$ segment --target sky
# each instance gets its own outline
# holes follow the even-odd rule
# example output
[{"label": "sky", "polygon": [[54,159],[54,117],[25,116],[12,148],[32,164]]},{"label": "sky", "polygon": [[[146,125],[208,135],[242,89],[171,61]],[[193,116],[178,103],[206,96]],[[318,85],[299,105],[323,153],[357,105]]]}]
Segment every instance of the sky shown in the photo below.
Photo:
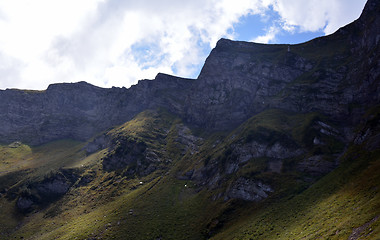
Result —
[{"label": "sky", "polygon": [[330,34],[359,17],[366,0],[159,0],[11,0],[0,0],[0,89],[12,88],[44,90],[52,83],[85,81],[101,87],[129,87],[141,79],[153,79],[160,72],[188,78],[196,78],[207,56],[220,38],[273,44],[278,43],[296,44],[321,36]]}]

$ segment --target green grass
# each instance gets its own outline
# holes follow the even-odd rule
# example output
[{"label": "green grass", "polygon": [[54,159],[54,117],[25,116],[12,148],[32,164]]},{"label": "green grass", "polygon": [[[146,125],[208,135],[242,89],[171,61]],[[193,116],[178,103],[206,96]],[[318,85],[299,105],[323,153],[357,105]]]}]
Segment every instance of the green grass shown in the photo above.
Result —
[{"label": "green grass", "polygon": [[83,143],[77,141],[67,140],[59,140],[61,141],[56,141],[36,147],[32,147],[22,144],[16,147],[0,146],[0,153],[3,157],[0,161],[0,191],[6,188],[12,191],[17,191],[23,185],[29,182],[41,180],[44,178],[47,173],[58,170],[61,168],[71,168],[79,164],[85,166],[80,162],[85,159],[85,153],[82,151]]},{"label": "green grass", "polygon": [[46,171],[46,169],[57,169],[61,167],[69,167],[74,164],[77,164],[78,160],[85,157],[83,150],[82,152],[83,143],[77,141],[67,140],[61,140],[34,147],[23,144],[17,145],[17,147],[0,146],[0,172],[6,172],[25,169],[29,168],[38,169],[42,168],[41,171]]},{"label": "green grass", "polygon": [[[379,151],[365,151],[363,146],[351,146],[343,157],[339,167],[314,183],[302,181],[304,173],[295,172],[292,165],[300,159],[285,159],[283,173],[267,172],[268,157],[250,159],[235,173],[225,177],[224,183],[214,189],[205,188],[190,180],[178,180],[177,176],[191,169],[198,169],[219,160],[218,167],[223,168],[223,158],[233,157],[233,146],[255,140],[270,144],[277,141],[288,142],[301,146],[311,152],[315,150],[307,142],[315,136],[314,126],[317,121],[330,122],[318,113],[298,114],[272,109],[256,115],[231,132],[201,134],[203,140],[199,140],[199,152],[183,152],[184,146],[178,139],[178,130],[182,123],[179,119],[163,110],[143,112],[132,120],[108,132],[112,142],[127,138],[144,142],[155,150],[163,159],[170,158],[163,166],[146,176],[126,176],[117,171],[102,171],[102,158],[110,152],[107,148],[87,156],[83,149],[85,143],[67,140],[54,142],[36,147],[21,145],[17,148],[1,147],[3,169],[9,166],[4,162],[11,162],[21,167],[10,169],[0,180],[2,185],[17,193],[29,181],[40,181],[51,171],[57,171],[61,168],[72,168],[84,179],[90,179],[82,183],[80,177],[66,195],[27,214],[18,213],[15,207],[16,198],[11,199],[0,195],[0,239],[85,239],[92,238],[117,239],[229,239],[347,239],[354,229],[372,221],[380,212],[378,188],[380,166]],[[268,199],[258,204],[233,200],[225,201],[221,198],[214,200],[233,180],[240,177],[261,179],[276,190]],[[368,238],[376,239],[379,235],[379,221],[373,221],[361,234],[370,234]],[[334,154],[337,150],[327,149],[325,155]],[[189,129],[188,134],[196,131]]]},{"label": "green grass", "polygon": [[84,153],[81,149],[85,146],[80,142],[69,140],[62,140],[35,147],[31,147],[24,144],[15,143],[8,145],[0,146],[0,189],[3,193],[0,196],[1,207],[0,216],[1,221],[0,228],[0,233],[12,232],[23,218],[22,214],[18,213],[15,206],[16,202],[16,197],[19,191],[28,184],[32,182],[42,180],[50,171],[57,171],[61,168],[70,168],[81,162],[85,157]]},{"label": "green grass", "polygon": [[31,148],[27,145],[16,142],[17,143],[9,144],[11,145],[0,146],[0,176],[3,175],[8,172],[17,170],[22,169],[28,164],[28,157],[32,152]]},{"label": "green grass", "polygon": [[[68,141],[59,141],[32,148],[25,155],[29,162],[23,169],[28,172],[20,179],[15,179],[15,182],[20,181],[14,188],[16,193],[25,183],[22,179],[30,181],[38,181],[45,177],[48,172],[58,170],[62,168],[77,168],[82,169],[82,176],[91,178],[91,182],[84,186],[76,185],[62,198],[51,204],[38,209],[38,212],[28,213],[26,219],[14,209],[15,201],[3,201],[11,207],[11,212],[19,216],[5,225],[1,232],[10,233],[14,230],[17,222],[25,223],[15,232],[7,237],[34,239],[72,239],[75,235],[78,239],[94,236],[113,237],[123,239],[146,239],[147,234],[152,237],[161,235],[173,239],[182,238],[194,232],[199,234],[193,239],[198,239],[204,234],[201,230],[205,223],[200,224],[196,221],[203,214],[203,206],[210,205],[206,199],[207,193],[198,194],[194,189],[194,184],[175,179],[175,171],[167,175],[168,168],[161,168],[148,176],[137,178],[131,178],[112,172],[103,172],[101,165],[102,157],[108,153],[107,148],[89,156],[85,156],[83,143]],[[183,148],[177,140],[177,125],[182,123],[164,110],[155,111],[151,110],[140,114],[130,121],[116,128],[107,134],[116,141],[122,138],[129,138],[139,141],[144,141],[149,147],[153,148],[162,156],[181,157],[182,153],[177,150]],[[134,209],[134,214],[130,215],[130,209]],[[191,226],[186,224],[188,220],[192,222]],[[118,229],[112,233],[108,229]],[[16,156],[16,162],[22,160]],[[4,212],[9,218],[9,212]],[[133,219],[133,224],[129,221]]]},{"label": "green grass", "polygon": [[205,226],[217,213],[216,203],[208,202],[209,192],[198,192],[194,184],[188,181],[176,180],[173,176],[157,172],[149,176],[139,179],[128,179],[118,175],[113,172],[105,173],[95,166],[88,170],[96,172],[94,180],[88,185],[73,189],[63,198],[48,207],[30,215],[33,221],[29,221],[9,237],[32,239],[84,239],[89,237],[100,236],[107,239],[154,239],[161,236],[166,239],[205,239]]},{"label": "green grass", "polygon": [[157,144],[157,140],[160,140],[166,137],[167,132],[172,126],[176,119],[176,117],[165,110],[161,109],[157,110],[148,110],[143,112],[139,114],[131,120],[112,130],[108,133],[112,138],[123,137],[121,136],[142,140],[148,144],[151,143]]}]

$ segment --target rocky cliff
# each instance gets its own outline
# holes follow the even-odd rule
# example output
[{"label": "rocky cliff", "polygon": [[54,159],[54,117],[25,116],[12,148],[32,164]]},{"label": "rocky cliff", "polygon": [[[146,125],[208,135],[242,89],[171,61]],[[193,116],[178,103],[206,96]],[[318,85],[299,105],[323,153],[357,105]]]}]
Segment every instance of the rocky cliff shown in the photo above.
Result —
[{"label": "rocky cliff", "polygon": [[159,73],[154,81],[142,80],[136,85],[128,89],[124,88],[114,88],[106,89],[94,86],[85,82],[72,83],[52,84],[44,91],[36,91],[9,89],[0,91],[0,136],[1,142],[11,142],[19,140],[36,145],[58,139],[69,138],[80,140],[85,140],[100,132],[129,120],[138,113],[146,109],[162,106],[166,106],[176,112],[180,112],[183,108],[183,103],[180,107],[176,100],[182,97],[181,90],[189,88],[191,80],[183,79]]},{"label": "rocky cliff", "polygon": [[190,120],[202,124],[210,124],[214,127],[225,127],[236,122],[243,121],[253,114],[268,108],[279,108],[297,112],[307,112],[316,111],[346,122],[353,124],[356,120],[355,116],[360,115],[364,108],[379,102],[380,97],[379,92],[380,77],[379,62],[380,21],[379,14],[379,3],[375,1],[368,1],[362,15],[357,21],[342,28],[332,35],[315,39],[305,43],[293,45],[271,45],[243,42],[239,42],[221,39],[206,61],[198,79],[198,83],[193,92],[197,96],[192,99],[188,114]]},{"label": "rocky cliff", "polygon": [[278,108],[294,112],[318,112],[326,115],[339,122],[342,126],[349,127],[357,122],[356,116],[362,114],[367,107],[380,102],[380,68],[379,49],[380,33],[379,2],[369,0],[360,18],[331,35],[315,39],[305,43],[294,45],[267,45],[221,39],[208,57],[198,78],[193,80],[180,78],[159,73],[154,80],[142,80],[129,89],[121,88],[105,89],[93,86],[84,82],[57,84],[50,85],[46,91],[30,91],[10,89],[0,91],[0,138],[2,142],[23,141],[33,144],[40,144],[54,139],[69,138],[84,140],[99,132],[123,123],[145,109],[163,107],[180,116],[187,122],[202,127],[213,129],[232,129],[255,114],[269,108]]}]

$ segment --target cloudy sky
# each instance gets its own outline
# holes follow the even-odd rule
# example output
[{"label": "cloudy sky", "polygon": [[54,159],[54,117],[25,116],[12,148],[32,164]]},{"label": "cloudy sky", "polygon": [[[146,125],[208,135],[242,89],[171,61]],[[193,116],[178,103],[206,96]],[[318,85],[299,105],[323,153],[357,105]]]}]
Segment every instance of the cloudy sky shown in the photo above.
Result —
[{"label": "cloudy sky", "polygon": [[221,37],[239,40],[267,43],[298,43],[331,33],[358,18],[365,4],[366,0],[159,0],[10,0],[0,0],[0,88],[45,89],[50,83],[86,81],[101,87],[123,86],[128,87],[141,79],[153,79],[158,72],[162,72],[184,77],[196,78],[208,54]]}]

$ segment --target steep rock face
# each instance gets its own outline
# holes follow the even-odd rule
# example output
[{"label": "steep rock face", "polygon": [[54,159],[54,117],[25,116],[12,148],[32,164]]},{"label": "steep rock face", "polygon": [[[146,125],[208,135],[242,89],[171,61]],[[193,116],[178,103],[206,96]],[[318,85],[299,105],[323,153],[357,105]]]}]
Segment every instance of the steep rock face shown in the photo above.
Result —
[{"label": "steep rock face", "polygon": [[50,85],[46,91],[32,91],[9,89],[0,91],[0,140],[7,143],[19,140],[36,145],[58,139],[67,138],[82,140],[87,140],[95,134],[105,130],[113,126],[121,124],[129,120],[138,113],[146,109],[164,106],[175,112],[181,112],[183,104],[177,101],[182,95],[180,90],[186,88],[192,80],[178,78],[163,74],[158,74],[155,81],[143,80],[129,89],[121,88],[114,88],[108,89],[100,88],[84,82],[56,84]]},{"label": "steep rock face", "polygon": [[276,95],[291,81],[301,75],[303,72],[302,68],[308,68],[311,66],[285,66],[275,63],[271,60],[265,61],[256,60],[254,55],[261,55],[262,49],[271,51],[275,50],[286,51],[286,46],[275,46],[252,43],[240,42],[235,42],[225,39],[221,39],[206,61],[198,79],[199,84],[194,92],[195,96],[192,100],[195,103],[190,106],[189,113],[191,121],[197,122],[202,125],[212,124],[212,128],[225,128],[232,124],[240,123],[245,120],[254,113],[264,110],[268,105],[267,97]]},{"label": "steep rock face", "polygon": [[346,119],[351,118],[353,123],[357,123],[355,117],[362,114],[364,109],[369,105],[373,105],[379,102],[380,68],[379,48],[380,32],[379,3],[375,1],[368,1],[361,17],[353,23],[342,28],[332,35],[315,39],[305,43],[294,45],[268,45],[244,42],[238,42],[221,39],[208,58],[197,80],[198,84],[193,90],[194,96],[188,110],[188,119],[201,125],[210,125],[215,128],[225,128],[267,108],[280,108],[297,112],[304,112],[317,111],[349,123]]},{"label": "steep rock face", "polygon": [[52,140],[63,138],[86,139],[92,136],[96,132],[116,123],[122,118],[127,118],[128,114],[123,112],[123,116],[107,114],[107,112],[117,109],[123,104],[119,102],[122,89],[102,89],[83,82],[74,84],[58,84],[50,85],[46,91],[36,91],[6,90],[0,92],[0,97],[2,100],[0,103],[1,115],[0,119],[1,131],[0,136],[3,141],[11,141],[15,139],[21,139],[26,142],[34,144],[38,144]]},{"label": "steep rock face", "polygon": [[353,23],[342,28],[332,35],[315,39],[306,43],[294,45],[268,45],[233,41],[221,39],[208,57],[198,79],[194,80],[180,78],[159,73],[154,81],[144,80],[128,89],[120,88],[102,89],[83,82],[71,84],[53,84],[45,91],[0,90],[0,139],[4,142],[22,141],[33,144],[39,144],[61,138],[70,138],[85,140],[97,133],[129,120],[138,113],[146,109],[163,107],[180,116],[188,123],[211,129],[231,129],[237,126],[255,114],[269,108],[279,108],[296,112],[319,112],[340,121],[343,126],[349,127],[358,122],[357,116],[361,115],[367,107],[380,103],[380,66],[379,49],[380,33],[379,2],[374,0],[368,1],[361,17]]}]

